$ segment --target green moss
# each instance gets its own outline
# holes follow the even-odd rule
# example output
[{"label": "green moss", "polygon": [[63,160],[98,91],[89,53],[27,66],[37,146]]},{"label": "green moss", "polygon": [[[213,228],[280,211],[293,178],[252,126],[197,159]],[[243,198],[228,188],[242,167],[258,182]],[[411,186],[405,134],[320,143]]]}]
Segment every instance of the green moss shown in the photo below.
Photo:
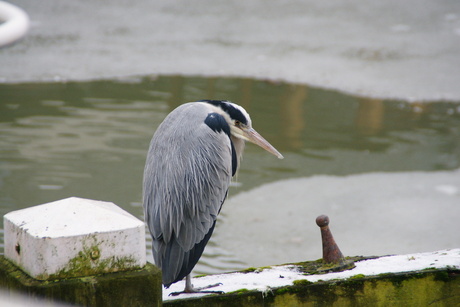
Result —
[{"label": "green moss", "polygon": [[323,265],[323,263],[322,259],[317,259],[319,260],[311,261],[307,261],[298,263],[294,263],[292,264],[298,266],[298,269],[306,275],[316,274],[315,273],[319,270],[317,269]]},{"label": "green moss", "polygon": [[448,271],[436,271],[434,274],[434,279],[435,281],[439,281],[448,282],[450,279]]},{"label": "green moss", "polygon": [[284,287],[276,289],[275,290],[275,296],[283,295],[284,294],[288,293],[292,293],[295,291],[291,288],[293,287]]},{"label": "green moss", "polygon": [[317,269],[321,270],[325,270],[330,269],[336,266],[336,264],[332,263],[325,263],[323,262],[320,268]]},{"label": "green moss", "polygon": [[366,280],[366,276],[363,274],[358,274],[353,276],[352,276],[347,279],[343,281],[337,281],[337,283],[340,283],[342,288],[343,295],[347,297],[354,297],[358,292],[362,292],[364,287],[364,285],[366,282],[368,283],[372,281]]},{"label": "green moss", "polygon": [[393,285],[393,286],[397,288],[401,287],[403,281],[407,279],[406,278],[403,274],[385,273],[383,274],[379,274],[378,276],[382,279],[386,279],[390,281]]},{"label": "green moss", "polygon": [[232,292],[226,293],[229,294],[238,294],[247,293],[251,291],[245,288],[242,288],[244,289],[240,289]]},{"label": "green moss", "polygon": [[294,286],[305,286],[313,284],[314,283],[310,281],[305,279],[300,279],[302,280],[294,280],[293,283]]},{"label": "green moss", "polygon": [[332,264],[324,263],[322,258],[314,261],[309,261],[297,263],[292,263],[290,264],[298,266],[299,270],[305,274],[303,275],[309,275],[322,274],[334,271],[340,271],[350,269],[354,267],[353,262],[377,258],[373,256],[369,257],[356,256],[354,257],[346,257],[344,263],[336,264]]},{"label": "green moss", "polygon": [[269,266],[264,266],[266,267],[258,267],[260,268],[250,267],[245,269],[238,272],[245,273],[253,273],[251,272],[259,273],[266,269],[270,269],[273,267]]},{"label": "green moss", "polygon": [[83,306],[161,306],[162,296],[161,271],[152,264],[147,263],[143,268],[134,270],[83,277],[69,278],[43,281],[32,278],[18,267],[0,255],[0,288],[10,291],[19,292],[31,296],[33,300],[39,297],[44,298],[44,305],[48,305],[46,301],[59,301],[66,302],[72,305]]},{"label": "green moss", "polygon": [[254,267],[250,267],[245,269],[239,272],[243,273],[249,273],[254,272],[258,269]]},{"label": "green moss", "polygon": [[401,287],[403,282],[413,279],[417,279],[422,278],[426,275],[421,271],[420,272],[416,272],[396,273],[388,273],[380,274],[377,276],[381,279],[386,279],[390,281],[396,288]]},{"label": "green moss", "polygon": [[132,257],[121,257],[113,256],[109,258],[100,260],[101,252],[98,246],[94,245],[79,252],[77,256],[70,260],[67,265],[58,272],[54,274],[37,276],[37,279],[45,280],[49,280],[93,275],[110,272],[124,271],[126,270],[136,268],[132,265],[137,261]]},{"label": "green moss", "polygon": [[358,275],[354,275],[348,278],[349,279],[360,279],[365,278],[365,275],[363,274],[356,274]]},{"label": "green moss", "polygon": [[383,273],[376,275],[380,278],[390,278],[395,274],[391,273]]}]

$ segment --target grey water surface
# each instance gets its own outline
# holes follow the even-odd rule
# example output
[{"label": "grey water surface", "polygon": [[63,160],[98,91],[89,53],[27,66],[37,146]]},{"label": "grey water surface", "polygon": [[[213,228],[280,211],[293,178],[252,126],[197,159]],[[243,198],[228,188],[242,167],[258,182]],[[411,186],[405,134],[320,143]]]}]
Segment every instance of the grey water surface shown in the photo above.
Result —
[{"label": "grey water surface", "polygon": [[[327,174],[322,186],[337,187],[337,178],[344,178],[342,186],[355,180],[347,180],[347,176],[372,173],[397,174],[421,172],[432,174],[460,169],[460,108],[458,102],[411,103],[394,100],[368,99],[298,84],[278,83],[237,78],[213,78],[172,76],[158,77],[145,77],[79,82],[0,84],[0,214],[72,196],[111,201],[142,219],[141,193],[143,168],[148,145],[153,132],[166,115],[180,103],[202,99],[229,99],[244,106],[252,117],[254,127],[286,157],[281,161],[252,144],[247,144],[241,169],[230,191],[230,199],[224,207],[215,233],[195,273],[222,272],[258,264],[258,257],[271,264],[288,260],[259,254],[250,248],[261,247],[254,242],[266,242],[265,249],[278,249],[276,245],[270,246],[270,233],[239,234],[231,229],[251,229],[248,220],[257,220],[257,215],[263,211],[266,227],[271,224],[288,226],[314,223],[315,211],[297,217],[295,208],[290,208],[286,205],[298,198],[293,191],[305,192],[307,186],[301,179],[297,185],[295,178],[315,178]],[[294,254],[292,261],[320,254],[319,245],[301,243],[304,229],[300,227],[290,230],[288,255]],[[254,211],[250,202],[268,194],[255,188],[292,179],[290,189],[270,190],[278,201],[263,201],[263,206]],[[365,206],[366,217],[385,209],[380,205],[373,210],[366,201],[360,202],[358,197],[351,208],[358,219]],[[248,211],[232,205],[232,201],[243,193],[256,193],[245,200]],[[458,245],[455,226],[444,246],[436,245],[433,238],[433,247],[447,248]],[[446,193],[460,200],[460,187],[447,183]],[[284,221],[278,211],[282,201],[292,216]],[[315,198],[304,198],[317,207],[319,200],[328,198],[327,191]],[[339,238],[346,247],[354,240],[353,236]],[[374,191],[369,185],[363,184],[364,195],[372,195]],[[347,216],[345,212],[334,210],[331,219]],[[435,201],[424,206],[436,211],[440,204]],[[401,236],[414,231],[412,227],[401,227]],[[319,188],[315,188],[306,194],[318,195]],[[417,201],[410,205],[413,210],[417,210]],[[319,237],[318,233],[311,232],[308,236]],[[346,229],[355,229],[352,222]],[[455,218],[446,212],[446,218]],[[432,184],[443,185],[437,180]]]},{"label": "grey water surface", "polygon": [[238,0],[219,1],[197,0],[192,2],[181,0],[139,0],[135,2],[124,0],[97,1],[27,0],[10,0],[29,14],[31,22],[30,33],[20,42],[7,48],[0,49],[0,82],[106,79],[119,76],[159,74],[249,77],[260,79],[280,80],[336,89],[368,97],[395,98],[417,101],[458,100],[460,96],[460,3],[456,0],[395,0],[377,1],[355,0],[342,1],[290,0],[279,1],[255,0],[248,1]]},{"label": "grey water surface", "polygon": [[318,214],[330,214],[332,229],[345,254],[380,254],[413,252],[458,247],[460,191],[460,28],[460,2],[455,0],[322,1],[304,0],[270,1],[263,0],[195,1],[112,1],[10,0],[29,14],[31,28],[25,38],[15,44],[0,49],[0,214],[72,196],[77,196],[113,202],[142,219],[141,191],[143,167],[150,137],[168,112],[181,103],[204,99],[228,99],[244,106],[251,115],[255,128],[286,157],[281,161],[256,146],[247,145],[242,165],[219,219],[214,235],[194,273],[210,273],[321,257],[319,234],[314,220]]}]

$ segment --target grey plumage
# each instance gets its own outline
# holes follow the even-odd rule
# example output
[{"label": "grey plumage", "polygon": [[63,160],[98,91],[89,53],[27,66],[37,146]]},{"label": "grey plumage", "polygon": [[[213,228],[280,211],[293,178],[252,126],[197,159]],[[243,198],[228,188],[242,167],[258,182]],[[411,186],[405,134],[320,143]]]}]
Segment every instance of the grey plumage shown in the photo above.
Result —
[{"label": "grey plumage", "polygon": [[[161,268],[163,275],[163,283],[168,286],[189,274],[200,257],[213,231],[218,214],[226,197],[231,178],[239,162],[244,146],[244,137],[234,133],[235,126],[240,126],[252,131],[249,115],[239,106],[223,101],[204,101],[181,105],[169,114],[154,134],[148,151],[144,173],[143,195],[145,219],[153,239],[153,254],[156,265]],[[283,157],[261,137],[266,144],[260,145],[274,154]],[[267,144],[272,148],[266,148]]]}]

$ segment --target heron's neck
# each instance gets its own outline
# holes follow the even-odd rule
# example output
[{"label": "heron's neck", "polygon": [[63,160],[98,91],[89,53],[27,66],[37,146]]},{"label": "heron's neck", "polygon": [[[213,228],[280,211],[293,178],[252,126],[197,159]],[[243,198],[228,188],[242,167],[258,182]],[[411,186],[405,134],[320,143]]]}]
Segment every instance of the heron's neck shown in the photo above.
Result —
[{"label": "heron's neck", "polygon": [[245,141],[236,137],[232,136],[231,135],[231,139],[235,148],[236,153],[237,157],[238,168],[239,168],[245,144]]}]

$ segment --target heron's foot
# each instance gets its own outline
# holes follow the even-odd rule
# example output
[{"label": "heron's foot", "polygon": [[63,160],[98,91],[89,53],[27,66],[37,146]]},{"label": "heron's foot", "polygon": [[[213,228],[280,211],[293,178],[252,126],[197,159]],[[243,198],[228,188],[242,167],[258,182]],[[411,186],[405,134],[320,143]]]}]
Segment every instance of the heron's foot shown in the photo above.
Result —
[{"label": "heron's foot", "polygon": [[209,285],[205,287],[196,288],[192,288],[192,292],[190,293],[217,293],[221,294],[225,293],[223,291],[219,291],[207,290],[205,289],[208,289],[220,286],[223,284],[221,283],[217,283],[215,284]]},{"label": "heron's foot", "polygon": [[224,291],[220,291],[206,290],[207,289],[215,287],[222,285],[222,283],[218,283],[210,285],[209,285],[205,287],[196,288],[190,287],[186,287],[183,291],[177,292],[173,292],[168,295],[171,296],[177,296],[181,294],[190,293],[207,293],[220,294],[224,294]]}]

